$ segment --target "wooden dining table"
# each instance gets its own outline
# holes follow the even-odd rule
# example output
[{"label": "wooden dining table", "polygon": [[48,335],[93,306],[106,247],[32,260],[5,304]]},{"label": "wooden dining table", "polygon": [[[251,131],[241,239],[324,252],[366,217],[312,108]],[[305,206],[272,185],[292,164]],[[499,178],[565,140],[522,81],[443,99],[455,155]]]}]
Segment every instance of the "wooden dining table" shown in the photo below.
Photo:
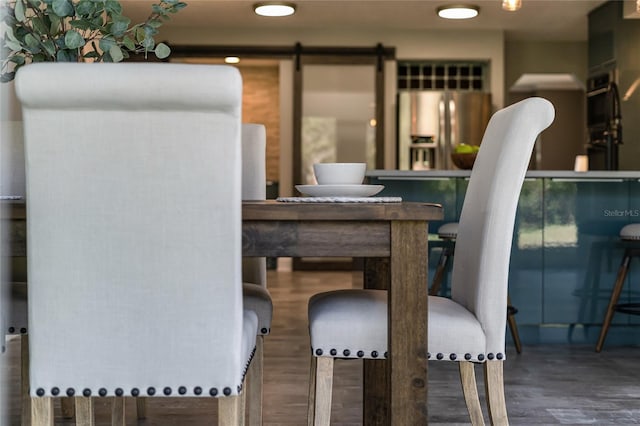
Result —
[{"label": "wooden dining table", "polygon": [[[427,318],[428,306],[427,291],[428,221],[443,219],[443,211],[441,205],[410,202],[378,203],[302,203],[267,201],[249,201],[242,204],[243,225],[242,230],[243,256],[290,257],[349,257],[364,258],[364,288],[388,289],[388,315],[389,357],[385,360],[364,360],[363,425],[427,425]],[[24,202],[2,202],[1,216],[18,223],[8,237],[13,256],[26,255],[26,206]]]},{"label": "wooden dining table", "polygon": [[275,257],[332,257],[339,256],[364,258],[364,288],[388,289],[388,323],[389,355],[387,360],[364,360],[363,425],[427,425],[427,382],[428,244],[428,221],[443,219],[442,207],[436,204],[405,202],[381,203],[320,203],[257,201],[243,203],[243,255]]}]

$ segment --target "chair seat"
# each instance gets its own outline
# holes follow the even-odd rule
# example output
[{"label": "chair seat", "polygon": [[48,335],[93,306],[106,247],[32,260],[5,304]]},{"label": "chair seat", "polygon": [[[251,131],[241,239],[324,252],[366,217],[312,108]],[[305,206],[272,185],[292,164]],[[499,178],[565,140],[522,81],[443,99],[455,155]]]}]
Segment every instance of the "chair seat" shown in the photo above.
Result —
[{"label": "chair seat", "polygon": [[258,335],[267,335],[270,333],[270,329],[272,318],[273,306],[271,297],[267,289],[263,286],[251,283],[243,283],[243,302],[245,310],[250,310],[256,313],[258,320]]},{"label": "chair seat", "polygon": [[[321,293],[313,296],[309,302],[309,320],[312,352],[317,356],[332,356],[340,358],[386,358],[387,348],[387,292],[382,290],[364,290],[350,289]],[[485,335],[479,323],[473,314],[460,305],[447,298],[429,296],[428,338],[429,360],[462,360],[482,362],[487,358]],[[505,358],[501,353],[500,358]]]},{"label": "chair seat", "polygon": [[640,223],[634,223],[624,226],[620,231],[620,237],[625,240],[640,240]]},{"label": "chair seat", "polygon": [[[255,353],[258,322],[258,318],[255,312],[245,308],[243,313],[242,347],[241,347],[244,363],[243,377],[246,375],[248,368]],[[236,394],[234,391],[232,394]]]},{"label": "chair seat", "polygon": [[439,237],[443,239],[456,239],[458,232],[458,222],[450,222],[443,225],[439,227],[437,232]]}]

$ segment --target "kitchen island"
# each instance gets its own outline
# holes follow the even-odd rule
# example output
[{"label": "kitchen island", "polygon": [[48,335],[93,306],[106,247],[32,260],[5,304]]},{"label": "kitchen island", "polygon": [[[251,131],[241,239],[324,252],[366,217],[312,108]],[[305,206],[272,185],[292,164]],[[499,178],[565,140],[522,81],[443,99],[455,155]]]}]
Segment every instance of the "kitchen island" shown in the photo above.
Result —
[{"label": "kitchen island", "polygon": [[[526,176],[519,202],[513,241],[509,288],[512,303],[519,311],[516,317],[523,345],[541,343],[570,343],[595,345],[625,245],[618,238],[619,230],[626,224],[640,221],[640,171],[529,171]],[[367,173],[368,182],[386,186],[379,196],[401,196],[403,200],[435,202],[443,205],[445,216],[444,221],[430,223],[430,237],[434,242],[429,260],[431,281],[439,256],[437,230],[441,223],[458,221],[470,173],[468,170],[399,171],[389,170],[375,170]],[[615,317],[605,345],[640,344],[640,317],[618,313]],[[640,302],[640,261],[633,260],[620,303]],[[446,274],[446,284],[450,283],[450,274]]]}]

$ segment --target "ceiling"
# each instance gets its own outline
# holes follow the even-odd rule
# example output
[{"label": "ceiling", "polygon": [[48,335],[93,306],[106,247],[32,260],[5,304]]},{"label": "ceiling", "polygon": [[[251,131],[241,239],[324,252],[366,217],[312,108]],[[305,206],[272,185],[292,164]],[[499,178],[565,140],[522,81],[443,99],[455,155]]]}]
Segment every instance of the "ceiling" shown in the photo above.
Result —
[{"label": "ceiling", "polygon": [[[213,28],[220,30],[227,28],[239,29],[246,28],[252,31],[271,30],[295,32],[321,30],[331,32],[356,31],[438,30],[504,30],[506,40],[524,40],[587,41],[587,13],[606,1],[598,0],[523,0],[523,7],[518,12],[508,12],[501,9],[501,0],[466,0],[462,2],[480,6],[480,14],[476,19],[461,21],[448,21],[436,16],[436,7],[446,4],[462,3],[458,0],[445,1],[436,0],[293,0],[297,5],[297,12],[294,16],[279,18],[257,17],[252,10],[253,1],[237,0],[184,0],[189,6],[173,17],[169,23],[172,27]],[[122,0],[125,11],[135,22],[143,19],[149,12],[151,4],[158,0]]]}]

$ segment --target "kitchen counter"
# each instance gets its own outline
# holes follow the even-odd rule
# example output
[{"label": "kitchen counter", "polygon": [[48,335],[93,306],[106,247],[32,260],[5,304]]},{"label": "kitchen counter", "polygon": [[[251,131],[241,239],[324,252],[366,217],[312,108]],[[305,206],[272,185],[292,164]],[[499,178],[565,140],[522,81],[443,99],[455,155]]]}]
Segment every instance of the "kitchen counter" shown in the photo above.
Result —
[{"label": "kitchen counter", "polygon": [[[569,170],[556,170],[552,171],[528,171],[525,178],[550,178],[573,179],[640,179],[640,171],[597,171],[577,172]],[[373,170],[367,172],[366,176],[371,178],[388,179],[413,179],[417,180],[426,179],[451,178],[464,178],[470,176],[472,170],[426,170],[422,171],[384,170]]]},{"label": "kitchen counter", "polygon": [[[573,343],[595,345],[625,246],[619,239],[619,231],[626,224],[640,221],[640,171],[599,171],[579,172],[561,170],[557,171],[528,171],[520,196],[512,246],[509,285],[511,300],[519,311],[516,317],[523,345],[540,343]],[[367,173],[368,183],[385,185],[379,196],[400,196],[406,201],[433,202],[443,204],[445,220],[430,223],[430,238],[429,277],[430,283],[443,245],[437,236],[437,230],[444,222],[458,222],[470,175],[470,170],[440,170],[418,171],[373,170]],[[607,338],[607,345],[640,343],[640,316],[617,314]],[[640,298],[640,268],[633,260],[620,303],[638,302]],[[450,273],[443,282],[446,289],[450,283]]]}]

